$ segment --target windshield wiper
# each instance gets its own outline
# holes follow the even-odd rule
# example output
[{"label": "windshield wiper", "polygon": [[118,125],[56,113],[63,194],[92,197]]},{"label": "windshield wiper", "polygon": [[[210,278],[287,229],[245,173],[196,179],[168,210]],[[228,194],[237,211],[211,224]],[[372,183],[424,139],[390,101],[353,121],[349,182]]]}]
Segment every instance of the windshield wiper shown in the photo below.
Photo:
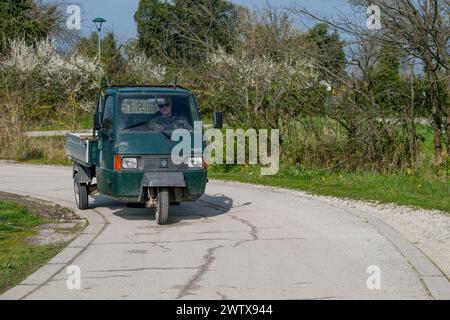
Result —
[{"label": "windshield wiper", "polygon": [[135,124],[134,124],[128,127],[127,127],[124,129],[122,130],[127,130],[132,129],[137,127],[142,126],[148,123],[149,122],[143,122]]},{"label": "windshield wiper", "polygon": [[[148,123],[149,122],[140,122],[142,123],[138,123],[125,128],[124,130],[123,128],[123,131],[127,130],[141,126],[142,126]],[[163,130],[158,132],[162,134],[166,137],[170,140],[171,140],[171,135],[165,131]]]}]

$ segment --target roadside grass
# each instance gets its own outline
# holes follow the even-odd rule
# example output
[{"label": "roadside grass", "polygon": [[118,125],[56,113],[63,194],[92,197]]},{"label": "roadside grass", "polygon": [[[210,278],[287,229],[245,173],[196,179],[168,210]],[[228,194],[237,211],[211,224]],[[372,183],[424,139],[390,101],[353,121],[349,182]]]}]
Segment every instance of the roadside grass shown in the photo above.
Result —
[{"label": "roadside grass", "polygon": [[45,122],[40,122],[36,121],[28,124],[24,129],[24,131],[49,131],[72,130],[83,130],[92,129],[93,123],[93,115],[87,114],[79,115],[75,116],[72,115],[61,115],[57,117],[53,117],[52,119],[44,119]]},{"label": "roadside grass", "polygon": [[351,173],[309,172],[296,171],[292,168],[282,171],[277,176],[262,176],[239,170],[228,172],[210,170],[209,174],[210,178],[215,179],[263,185],[297,190],[319,195],[340,197],[358,200],[373,201],[431,209],[441,210],[450,213],[450,182],[444,178],[434,178],[405,173],[397,174],[384,174],[368,172]]},{"label": "roadside grass", "polygon": [[65,149],[66,138],[63,136],[57,136],[55,137],[44,137],[32,138],[22,137],[18,138],[15,144],[4,145],[0,149],[0,158],[6,160],[10,160],[34,164],[53,165],[70,165],[71,163],[67,157]]},{"label": "roadside grass", "polygon": [[10,202],[0,201],[0,294],[20,283],[27,276],[37,270],[67,245],[63,244],[40,246],[33,245],[27,242],[27,238],[34,236],[36,233],[36,227],[53,221],[29,213],[26,207],[16,204]]},{"label": "roadside grass", "polygon": [[407,170],[395,173],[383,173],[371,171],[348,172],[342,171],[311,170],[300,165],[285,167],[275,176],[260,176],[260,167],[238,166],[210,166],[209,177],[215,179],[263,185],[303,191],[314,194],[369,201],[376,201],[382,203],[386,203],[446,211],[450,213],[450,159],[440,167],[433,166],[433,156],[434,152],[433,143],[433,130],[430,126],[419,124],[416,130],[421,141],[420,146],[419,164],[417,170]]}]

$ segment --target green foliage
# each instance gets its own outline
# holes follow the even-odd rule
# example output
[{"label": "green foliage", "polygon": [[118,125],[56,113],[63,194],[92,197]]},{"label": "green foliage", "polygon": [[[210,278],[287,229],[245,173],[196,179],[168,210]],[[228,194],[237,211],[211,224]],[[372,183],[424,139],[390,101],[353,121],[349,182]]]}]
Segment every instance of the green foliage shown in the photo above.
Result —
[{"label": "green foliage", "polygon": [[384,109],[399,112],[399,107],[407,103],[403,94],[406,93],[406,85],[400,76],[400,59],[402,58],[399,51],[385,46],[378,55],[378,60],[374,67],[369,69],[369,77],[374,95],[375,102]]},{"label": "green foliage", "polygon": [[[411,119],[418,115],[429,115],[431,94],[429,83],[421,79],[414,79],[415,100],[411,109],[409,81],[402,74],[404,56],[387,47],[370,53],[368,65],[376,58],[377,63],[367,70],[351,70],[344,53],[344,41],[325,24],[318,24],[306,33],[295,26],[289,14],[284,11],[267,9],[256,13],[223,0],[179,0],[173,1],[141,0],[135,16],[139,37],[120,47],[113,33],[107,33],[102,41],[102,60],[106,76],[114,83],[168,84],[176,74],[179,83],[192,90],[197,96],[203,116],[211,117],[213,111],[223,111],[228,126],[244,128],[280,128],[282,163],[288,166],[300,165],[316,170],[374,170],[385,172],[404,170],[417,165],[413,161],[416,148],[411,146],[415,137]],[[27,161],[64,163],[64,153],[54,152],[55,156],[46,151],[52,143],[60,147],[60,142],[33,141],[17,138],[21,130],[57,129],[74,130],[91,126],[91,115],[96,88],[96,60],[98,52],[98,33],[93,33],[89,37],[81,39],[70,56],[62,56],[52,48],[45,57],[37,55],[39,42],[25,49],[19,45],[15,55],[7,55],[6,64],[0,65],[0,144],[8,147],[1,151],[2,157]],[[329,92],[319,84],[322,79],[332,84],[333,90]],[[418,146],[433,145],[432,141],[421,141],[419,132]],[[88,57],[83,61],[77,60],[77,56]],[[367,57],[355,56],[355,62]]]},{"label": "green foliage", "polygon": [[429,209],[435,209],[450,212],[450,203],[447,198],[450,191],[450,186],[447,180],[425,175],[417,175],[405,173],[397,174],[382,174],[366,171],[353,173],[349,172],[334,172],[309,170],[300,166],[283,169],[278,175],[262,177],[258,174],[250,174],[245,168],[237,167],[225,173],[221,171],[210,171],[209,176],[213,179],[229,180],[234,181],[272,186],[304,191],[320,195],[341,197],[359,200],[376,201],[383,203],[392,203],[400,205],[413,206]]},{"label": "green foliage", "polygon": [[95,62],[76,54],[65,55],[58,53],[51,41],[43,40],[38,42],[32,46],[28,45],[22,40],[15,40],[10,42],[10,51],[0,62],[0,138],[4,142],[8,139],[12,145],[20,131],[38,125],[45,125],[57,122],[59,120],[71,120],[70,128],[75,127],[80,115],[90,112],[94,104],[91,100],[95,99],[95,89],[96,69]]},{"label": "green foliage", "polygon": [[[114,80],[122,75],[125,71],[125,66],[126,62],[124,57],[122,56],[121,49],[117,43],[116,37],[113,32],[108,32],[102,39],[101,43],[102,49],[102,63],[106,77]],[[83,38],[76,44],[76,50],[80,55],[88,57],[92,59],[98,59],[98,32],[94,32],[87,38]]]},{"label": "green foliage", "polygon": [[169,4],[158,0],[143,0],[139,2],[139,6],[134,18],[136,22],[139,39],[139,45],[149,57],[165,53],[170,49],[165,46],[163,46],[164,40],[168,38],[170,10]]},{"label": "green foliage", "polygon": [[204,57],[207,48],[220,46],[228,49],[232,48],[233,32],[237,19],[235,12],[235,7],[231,2],[224,0],[176,0],[172,2],[164,2],[157,0],[141,0],[135,16],[138,31],[139,45],[149,57],[160,59],[166,58],[178,62],[199,62],[198,59]]},{"label": "green foliage", "polygon": [[307,41],[313,45],[314,56],[319,57],[321,67],[320,69],[322,80],[335,81],[337,80],[331,78],[341,77],[344,75],[346,63],[346,59],[344,51],[343,52],[344,45],[341,41],[337,32],[331,33],[330,34],[328,25],[324,23],[319,23],[312,28],[308,33],[306,37]]},{"label": "green foliage", "polygon": [[14,141],[0,139],[0,158],[5,159],[30,163],[53,165],[70,165],[71,163],[67,157],[65,149],[66,143],[66,139],[63,135],[59,137],[44,137],[34,138],[16,137]]},{"label": "green foliage", "polygon": [[2,0],[0,4],[0,55],[7,53],[8,44],[10,40],[20,38],[25,40],[30,45],[46,37],[54,26],[56,22],[56,9],[53,7],[46,8],[46,7],[37,5],[35,1],[31,0]]}]

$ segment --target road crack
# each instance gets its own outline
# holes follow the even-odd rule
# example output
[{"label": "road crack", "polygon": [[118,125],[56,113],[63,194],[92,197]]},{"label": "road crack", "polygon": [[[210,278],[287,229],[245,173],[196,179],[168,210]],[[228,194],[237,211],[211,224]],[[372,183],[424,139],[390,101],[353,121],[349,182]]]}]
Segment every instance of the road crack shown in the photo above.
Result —
[{"label": "road crack", "polygon": [[249,221],[242,218],[239,218],[235,216],[230,216],[233,220],[237,221],[245,225],[250,228],[250,232],[249,233],[251,237],[251,239],[243,240],[237,242],[233,247],[234,248],[236,248],[241,245],[245,243],[259,240],[258,236],[258,232],[257,227],[249,222]]},{"label": "road crack", "polygon": [[212,264],[216,259],[215,254],[218,249],[223,248],[223,246],[222,245],[211,248],[209,248],[207,252],[203,257],[203,264],[199,267],[197,272],[186,284],[181,287],[180,292],[176,299],[178,300],[190,295],[193,295],[192,291],[198,290],[200,287],[198,284],[201,280],[205,273],[209,271],[209,269]]}]

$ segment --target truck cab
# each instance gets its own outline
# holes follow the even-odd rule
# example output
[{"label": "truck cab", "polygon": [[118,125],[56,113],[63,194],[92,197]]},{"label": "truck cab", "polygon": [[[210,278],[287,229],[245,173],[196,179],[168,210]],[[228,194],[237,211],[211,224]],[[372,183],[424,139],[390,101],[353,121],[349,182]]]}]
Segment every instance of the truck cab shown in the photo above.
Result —
[{"label": "truck cab", "polygon": [[[142,203],[155,208],[157,224],[165,225],[168,221],[170,205],[188,201],[196,201],[204,194],[207,181],[207,168],[202,156],[204,146],[202,142],[201,150],[194,150],[194,123],[202,120],[194,95],[188,90],[177,86],[113,86],[102,88],[99,92],[96,112],[94,118],[94,135],[88,136],[68,134],[67,150],[68,156],[73,162],[73,173],[75,198],[79,209],[87,209],[89,195],[95,192],[129,203]],[[179,142],[171,140],[172,134],[177,129],[185,130],[192,135],[191,152],[181,163],[173,160],[172,151]]]}]

